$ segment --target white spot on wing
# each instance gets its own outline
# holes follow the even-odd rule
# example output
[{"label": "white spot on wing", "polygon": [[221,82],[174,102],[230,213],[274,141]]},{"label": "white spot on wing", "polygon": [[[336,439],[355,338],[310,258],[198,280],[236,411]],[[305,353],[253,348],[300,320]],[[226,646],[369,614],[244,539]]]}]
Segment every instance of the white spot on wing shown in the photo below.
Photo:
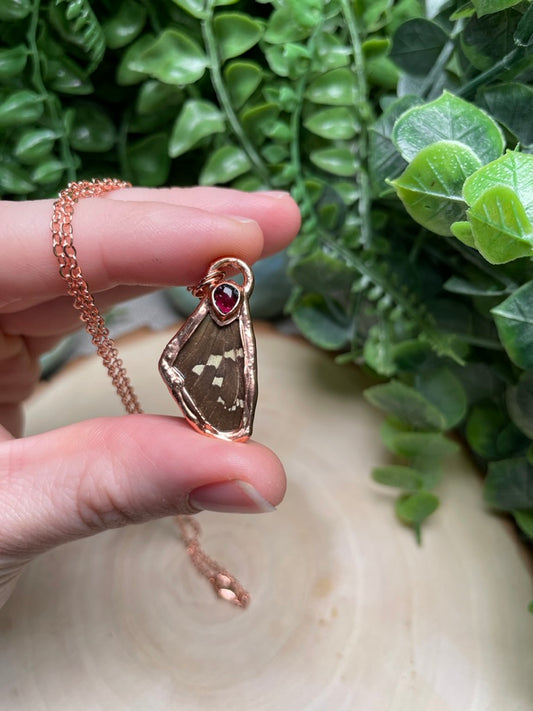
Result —
[{"label": "white spot on wing", "polygon": [[213,378],[212,385],[216,387],[222,387],[223,383],[223,377],[222,377],[217,376]]},{"label": "white spot on wing", "polygon": [[194,367],[192,370],[193,373],[199,376],[201,375],[205,367],[205,365],[201,364],[199,364],[195,366]]}]

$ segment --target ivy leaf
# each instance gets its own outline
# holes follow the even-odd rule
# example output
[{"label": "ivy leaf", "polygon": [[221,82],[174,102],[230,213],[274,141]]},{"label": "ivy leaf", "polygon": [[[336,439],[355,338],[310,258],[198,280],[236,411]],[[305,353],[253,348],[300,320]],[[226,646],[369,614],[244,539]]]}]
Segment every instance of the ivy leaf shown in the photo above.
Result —
[{"label": "ivy leaf", "polygon": [[533,467],[524,456],[490,463],[484,487],[484,494],[486,502],[495,508],[506,511],[529,509],[533,509]]},{"label": "ivy leaf", "polygon": [[211,154],[203,168],[200,175],[199,181],[201,185],[208,185],[225,184],[248,171],[251,166],[249,159],[242,149],[233,145],[224,145]]},{"label": "ivy leaf", "polygon": [[260,22],[242,13],[232,12],[234,13],[221,13],[214,16],[213,28],[217,43],[217,48],[222,62],[233,57],[239,56],[255,45],[261,37],[264,31],[264,25]]},{"label": "ivy leaf", "polygon": [[185,103],[174,124],[168,147],[169,155],[174,158],[185,153],[195,146],[205,137],[225,131],[225,123],[223,113],[211,102],[199,99],[191,99]]},{"label": "ivy leaf", "polygon": [[475,68],[482,71],[490,69],[494,63],[510,53],[516,48],[514,36],[523,15],[517,10],[509,8],[503,11],[479,17],[475,16],[471,17],[461,35],[461,47],[466,56]]},{"label": "ivy leaf", "polygon": [[470,412],[466,424],[465,432],[467,441],[472,450],[480,456],[486,459],[500,459],[509,456],[523,444],[525,439],[509,421],[503,408],[490,403],[475,405]]},{"label": "ivy leaf", "polygon": [[386,421],[381,430],[381,435],[383,442],[389,451],[401,457],[412,458],[420,456],[422,454],[427,453],[436,460],[445,458],[457,453],[460,450],[458,444],[441,433],[433,432],[420,432],[402,429],[390,421]]},{"label": "ivy leaf", "polygon": [[250,61],[244,61],[236,60],[225,65],[224,72],[224,77],[234,107],[238,109],[248,100],[260,85],[263,77],[263,70],[257,63]]},{"label": "ivy leaf", "polygon": [[422,488],[424,482],[421,474],[411,467],[400,465],[387,465],[389,466],[375,467],[372,471],[372,479],[377,483],[387,486],[408,490],[416,490]]},{"label": "ivy leaf", "polygon": [[466,179],[480,167],[481,161],[471,149],[459,142],[441,141],[425,147],[418,153],[400,177],[390,182],[402,201],[408,213],[423,226],[439,235],[452,235],[451,224],[464,219],[466,206],[463,200],[463,185]]},{"label": "ivy leaf", "polygon": [[394,127],[393,139],[402,155],[407,161],[411,161],[422,149],[431,144],[444,140],[461,142],[472,150],[479,158],[482,163],[488,163],[502,156],[505,145],[502,132],[493,119],[476,106],[445,91],[438,99],[429,103],[411,108],[401,115]]},{"label": "ivy leaf", "polygon": [[533,280],[524,284],[510,296],[491,311],[495,321],[502,344],[513,363],[526,370],[533,369],[533,349],[531,345],[533,341]]},{"label": "ivy leaf", "polygon": [[307,291],[340,296],[348,293],[354,281],[354,271],[348,267],[344,261],[322,250],[317,250],[298,260],[290,269],[290,276],[296,283]]},{"label": "ivy leaf", "polygon": [[441,27],[433,21],[416,18],[407,21],[400,25],[394,35],[390,53],[390,57],[400,69],[412,75],[423,76],[432,69],[448,39],[447,35]]},{"label": "ivy leaf", "polygon": [[181,86],[194,83],[202,77],[208,64],[207,58],[202,48],[193,40],[183,32],[173,29],[166,29],[134,58],[130,59],[128,66],[134,71],[156,78],[165,83]]},{"label": "ivy leaf", "polygon": [[356,81],[352,71],[345,67],[341,67],[320,75],[311,82],[306,92],[306,98],[315,103],[333,106],[353,106],[357,101],[357,90]]}]

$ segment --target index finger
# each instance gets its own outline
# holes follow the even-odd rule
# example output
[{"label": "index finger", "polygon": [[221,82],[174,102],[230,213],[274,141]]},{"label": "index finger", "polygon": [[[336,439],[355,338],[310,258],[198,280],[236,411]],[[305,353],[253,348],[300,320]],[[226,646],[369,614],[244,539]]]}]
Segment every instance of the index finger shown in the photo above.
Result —
[{"label": "index finger", "polygon": [[[284,248],[294,237],[299,227],[299,211],[288,193],[243,193],[239,191],[213,188],[173,188],[164,190],[127,188],[105,197],[84,199],[76,206],[73,221],[74,241],[83,273],[94,292],[120,285],[164,286],[195,283],[204,273],[209,263],[220,256],[234,256],[250,263]],[[15,310],[23,306],[26,299],[36,300],[52,298],[64,294],[64,284],[58,273],[57,261],[52,252],[49,224],[52,213],[52,200],[0,203],[0,216],[4,235],[0,273],[0,307],[9,310],[10,302]]]}]

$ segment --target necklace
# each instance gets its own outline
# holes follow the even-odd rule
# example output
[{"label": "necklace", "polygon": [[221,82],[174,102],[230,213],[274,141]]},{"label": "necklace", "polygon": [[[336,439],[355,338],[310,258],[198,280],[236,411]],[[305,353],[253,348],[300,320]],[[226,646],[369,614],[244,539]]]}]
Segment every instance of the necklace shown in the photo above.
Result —
[{"label": "necklace", "polygon": [[[250,435],[256,396],[255,381],[255,351],[246,297],[254,283],[248,266],[238,260],[227,258],[214,263],[203,280],[190,290],[202,299],[198,308],[167,346],[160,360],[160,370],[169,388],[178,401],[191,425],[203,433],[230,439],[245,439]],[[130,183],[116,179],[106,178],[73,182],[60,192],[54,204],[50,228],[52,236],[53,252],[59,262],[59,273],[66,283],[67,290],[96,349],[128,414],[141,414],[143,411],[120,358],[117,347],[96,304],[79,265],[73,239],[72,219],[76,203],[81,199],[95,197],[117,189],[131,187]],[[239,607],[247,607],[249,595],[236,578],[205,552],[200,545],[200,526],[193,516],[175,516],[175,521],[191,561],[200,574],[208,580],[219,597]],[[206,410],[198,401],[204,401],[194,377],[202,366],[206,367],[210,356],[221,365],[225,353],[233,352],[236,363],[242,348],[243,379],[236,407],[228,403],[220,391],[221,406]],[[212,336],[212,325],[207,319],[213,322],[224,336],[224,351],[220,354],[209,352],[210,338],[199,338],[202,332],[198,327],[205,321]],[[245,276],[242,286],[226,279],[226,268],[241,270]],[[239,330],[227,328],[232,323],[239,324]],[[228,377],[226,389],[236,376]],[[188,368],[190,372],[186,378],[183,371]],[[195,362],[191,364],[191,351]]]}]

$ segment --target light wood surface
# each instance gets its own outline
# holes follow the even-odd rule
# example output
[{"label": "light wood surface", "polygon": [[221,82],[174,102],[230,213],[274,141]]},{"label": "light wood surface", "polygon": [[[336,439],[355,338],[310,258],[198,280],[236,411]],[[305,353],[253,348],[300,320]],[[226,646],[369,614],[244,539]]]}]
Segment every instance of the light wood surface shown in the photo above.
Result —
[{"label": "light wood surface", "polygon": [[[337,367],[329,357],[298,340],[280,335],[265,327],[258,332],[260,393],[254,437],[275,449],[285,462],[289,480],[288,496],[276,513],[259,516],[201,514],[206,549],[235,572],[252,593],[252,605],[244,612],[216,599],[208,585],[192,570],[170,519],[134,526],[61,547],[37,559],[25,573],[14,595],[0,614],[0,709],[8,711],[220,711],[529,711],[533,706],[533,620],[526,610],[533,593],[527,559],[508,524],[483,509],[480,478],[463,455],[450,461],[441,489],[443,505],[424,531],[423,547],[417,547],[411,532],[395,521],[389,494],[369,481],[370,468],[386,460],[378,435],[381,418],[362,398],[363,378],[356,370]],[[76,363],[38,392],[28,406],[28,432],[37,432],[91,416],[121,412],[120,405],[96,357]],[[177,413],[158,372],[155,363],[171,332],[146,334],[121,343],[121,351],[146,412]]]}]

